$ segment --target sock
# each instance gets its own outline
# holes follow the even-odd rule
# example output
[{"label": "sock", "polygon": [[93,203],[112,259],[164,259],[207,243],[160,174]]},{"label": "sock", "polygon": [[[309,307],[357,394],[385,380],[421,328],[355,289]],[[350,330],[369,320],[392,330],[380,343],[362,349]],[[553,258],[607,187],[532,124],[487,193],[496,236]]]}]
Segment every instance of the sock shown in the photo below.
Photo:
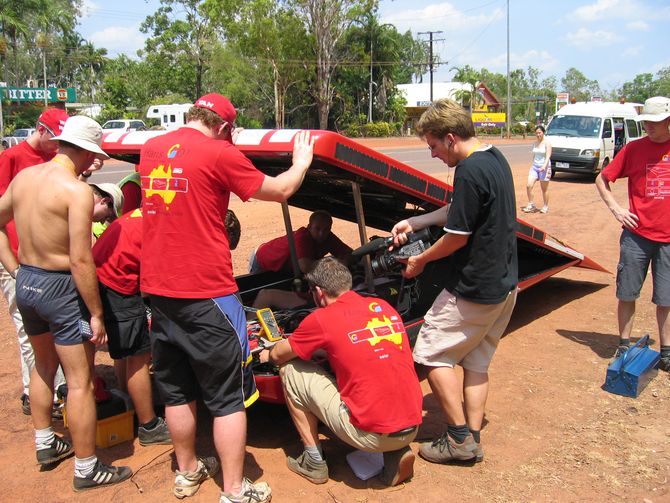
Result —
[{"label": "sock", "polygon": [[320,444],[315,446],[305,446],[304,451],[315,461],[320,462],[324,461],[323,457],[322,448]]},{"label": "sock", "polygon": [[84,478],[92,474],[96,465],[97,461],[97,456],[93,455],[86,458],[79,458],[75,457],[75,477]]},{"label": "sock", "polygon": [[474,439],[476,443],[480,443],[480,430],[474,430],[470,429],[470,433],[472,434]]},{"label": "sock", "polygon": [[447,424],[447,432],[456,442],[461,443],[463,442],[470,432],[470,431],[466,424],[462,425],[451,425]]},{"label": "sock", "polygon": [[144,429],[148,430],[152,430],[153,429],[158,425],[159,421],[158,417],[157,416],[152,419],[152,420],[141,425]]},{"label": "sock", "polygon": [[55,435],[52,427],[50,426],[43,429],[35,429],[35,437],[36,449],[39,450],[50,448],[55,439]]},{"label": "sock", "polygon": [[661,346],[661,357],[664,358],[670,357],[670,346],[662,345]]},{"label": "sock", "polygon": [[620,338],[619,342],[619,346],[624,346],[628,347],[630,344],[630,339],[626,338]]}]

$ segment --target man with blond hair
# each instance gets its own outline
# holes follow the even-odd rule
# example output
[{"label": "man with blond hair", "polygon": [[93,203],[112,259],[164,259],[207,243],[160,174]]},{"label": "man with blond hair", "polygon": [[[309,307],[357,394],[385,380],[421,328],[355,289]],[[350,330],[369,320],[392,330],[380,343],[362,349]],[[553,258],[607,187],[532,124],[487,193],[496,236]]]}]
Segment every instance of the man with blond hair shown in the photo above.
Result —
[{"label": "man with blond hair", "polygon": [[[100,125],[88,117],[73,117],[68,120],[60,135],[52,139],[58,141],[58,153],[51,161],[25,169],[16,176],[0,200],[0,231],[5,232],[9,221],[14,217],[19,243],[19,266],[7,242],[0,243],[0,258],[5,268],[16,275],[17,304],[35,354],[35,367],[29,384],[38,464],[49,465],[75,453],[74,491],[82,491],[120,482],[132,476],[131,468],[109,466],[100,462],[95,454],[96,414],[91,368],[96,344],[104,344],[107,339],[91,247],[91,228],[93,209],[92,188],[77,179],[92,163],[96,156],[107,157],[100,147],[102,132]],[[51,412],[54,378],[59,361],[62,366],[68,383],[67,405],[73,445],[55,434],[51,425]]]},{"label": "man with blond hair", "polygon": [[[436,101],[424,112],[417,125],[418,135],[427,142],[432,155],[455,169],[452,201],[449,206],[398,222],[392,230],[396,244],[405,243],[408,233],[433,225],[443,226],[446,234],[424,252],[408,259],[403,275],[409,278],[420,274],[428,263],[450,256],[449,266],[438,280],[443,288],[426,314],[414,348],[414,360],[427,374],[429,384],[447,419],[447,430],[437,438],[420,446],[419,455],[433,463],[478,462],[483,459],[480,435],[488,392],[488,369],[499,341],[509,321],[516,301],[518,274],[516,239],[516,206],[513,179],[509,164],[495,147],[482,144],[476,137],[470,114],[454,101],[442,99]],[[454,369],[456,364],[463,368],[463,383]]]}]

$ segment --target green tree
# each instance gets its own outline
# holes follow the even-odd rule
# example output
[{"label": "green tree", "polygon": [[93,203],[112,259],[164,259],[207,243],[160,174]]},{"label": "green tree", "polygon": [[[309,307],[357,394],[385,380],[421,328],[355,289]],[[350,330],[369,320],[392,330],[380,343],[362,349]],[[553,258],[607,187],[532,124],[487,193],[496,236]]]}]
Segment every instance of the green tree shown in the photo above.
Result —
[{"label": "green tree", "polygon": [[567,92],[578,101],[587,101],[596,96],[601,96],[602,92],[597,81],[588,79],[585,75],[575,68],[571,68],[566,71],[565,76],[561,79],[561,83],[563,91]]}]

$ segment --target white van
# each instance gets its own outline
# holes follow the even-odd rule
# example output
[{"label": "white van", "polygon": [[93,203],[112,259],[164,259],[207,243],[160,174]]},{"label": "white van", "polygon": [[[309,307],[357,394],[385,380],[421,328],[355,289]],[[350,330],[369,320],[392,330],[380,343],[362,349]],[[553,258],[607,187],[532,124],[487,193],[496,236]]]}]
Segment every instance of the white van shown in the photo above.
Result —
[{"label": "white van", "polygon": [[641,125],[636,119],[638,112],[633,104],[622,104],[614,102],[586,102],[565,105],[553,117],[547,128],[546,138],[552,147],[551,162],[552,172],[584,173],[595,176],[608,164],[625,144],[642,136]]},{"label": "white van", "polygon": [[188,103],[184,104],[152,105],[147,109],[147,119],[159,119],[161,127],[168,130],[176,129],[186,124],[185,116],[193,104]]}]

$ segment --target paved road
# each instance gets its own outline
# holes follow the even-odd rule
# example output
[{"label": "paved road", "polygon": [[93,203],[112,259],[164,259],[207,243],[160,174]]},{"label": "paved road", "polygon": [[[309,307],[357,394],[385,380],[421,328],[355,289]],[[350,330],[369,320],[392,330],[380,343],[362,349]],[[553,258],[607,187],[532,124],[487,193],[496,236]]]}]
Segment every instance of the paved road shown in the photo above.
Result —
[{"label": "paved road", "polygon": [[[438,159],[432,159],[428,148],[405,148],[380,148],[378,151],[420,170],[434,176],[445,174],[447,167]],[[113,160],[108,160],[102,170],[91,177],[90,181],[94,183],[110,182],[116,183],[133,170],[133,166],[129,163]],[[511,166],[529,163],[531,158],[530,150],[532,141],[530,140],[526,143],[501,144],[497,146],[507,158]]]}]

